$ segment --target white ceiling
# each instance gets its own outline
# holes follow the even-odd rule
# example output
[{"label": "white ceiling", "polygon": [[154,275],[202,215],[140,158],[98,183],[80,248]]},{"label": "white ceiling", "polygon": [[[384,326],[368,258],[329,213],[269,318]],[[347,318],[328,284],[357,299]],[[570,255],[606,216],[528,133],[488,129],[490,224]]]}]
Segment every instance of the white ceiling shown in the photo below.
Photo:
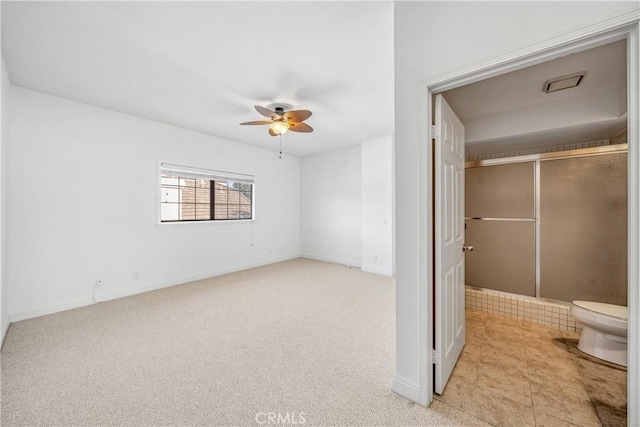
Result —
[{"label": "white ceiling", "polygon": [[[239,126],[241,122],[261,119],[252,106],[281,102],[292,104],[294,109],[311,109],[314,114],[307,122],[316,129],[312,134],[286,133],[283,138],[284,151],[299,157],[354,145],[366,140],[393,134],[393,14],[391,2],[79,2],[2,2],[2,52],[13,84],[277,151],[278,139],[268,135],[266,126]],[[465,124],[468,155],[476,155],[608,138],[623,128],[626,122],[626,42],[621,41],[445,92],[444,96]],[[541,91],[545,79],[586,70],[587,75],[579,87],[548,94]]]},{"label": "white ceiling", "polygon": [[387,2],[13,2],[2,1],[2,49],[10,78],[13,84],[277,151],[277,139],[268,135],[266,126],[238,126],[241,122],[261,119],[252,106],[280,102],[292,104],[295,109],[310,109],[315,114],[306,122],[316,129],[312,134],[288,133],[283,136],[284,151],[299,156],[351,146],[370,139],[393,134],[393,23],[392,4]]},{"label": "white ceiling", "polygon": [[[467,154],[475,156],[492,153],[513,151],[541,147],[609,139],[626,127],[626,41],[617,42],[567,56],[534,66],[461,87],[444,93],[445,98],[464,124]],[[578,87],[550,93],[542,92],[545,80],[586,70],[586,75]]]}]

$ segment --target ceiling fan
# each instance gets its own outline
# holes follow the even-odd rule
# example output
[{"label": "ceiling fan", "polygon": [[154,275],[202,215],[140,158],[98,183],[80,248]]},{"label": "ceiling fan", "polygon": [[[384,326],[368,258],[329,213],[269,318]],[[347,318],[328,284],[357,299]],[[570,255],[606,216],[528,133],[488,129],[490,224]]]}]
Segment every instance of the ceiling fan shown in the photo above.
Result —
[{"label": "ceiling fan", "polygon": [[239,124],[244,125],[269,125],[269,134],[272,136],[282,135],[288,131],[308,133],[313,131],[312,127],[302,122],[311,116],[313,112],[306,110],[293,110],[285,111],[292,107],[287,104],[270,104],[271,109],[256,105],[255,108],[257,112],[271,120],[252,121]]}]

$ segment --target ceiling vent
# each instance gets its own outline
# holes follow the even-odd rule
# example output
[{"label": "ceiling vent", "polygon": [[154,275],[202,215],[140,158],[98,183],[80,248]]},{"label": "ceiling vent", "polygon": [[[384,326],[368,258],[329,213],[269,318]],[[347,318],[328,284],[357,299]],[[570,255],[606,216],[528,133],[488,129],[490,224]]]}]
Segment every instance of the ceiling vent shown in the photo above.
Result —
[{"label": "ceiling vent", "polygon": [[548,80],[544,82],[543,89],[544,92],[549,93],[565,89],[573,88],[578,86],[582,81],[586,74],[586,70],[581,72],[575,73],[554,78]]}]

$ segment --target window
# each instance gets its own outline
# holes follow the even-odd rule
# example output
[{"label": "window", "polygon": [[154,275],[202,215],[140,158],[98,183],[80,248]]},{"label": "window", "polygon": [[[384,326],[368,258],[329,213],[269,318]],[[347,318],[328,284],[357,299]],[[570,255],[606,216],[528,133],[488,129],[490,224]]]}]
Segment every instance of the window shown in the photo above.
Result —
[{"label": "window", "polygon": [[161,168],[161,191],[160,214],[161,222],[216,221],[243,220],[253,219],[253,203],[254,185],[252,176],[188,167],[166,164],[162,163]]}]

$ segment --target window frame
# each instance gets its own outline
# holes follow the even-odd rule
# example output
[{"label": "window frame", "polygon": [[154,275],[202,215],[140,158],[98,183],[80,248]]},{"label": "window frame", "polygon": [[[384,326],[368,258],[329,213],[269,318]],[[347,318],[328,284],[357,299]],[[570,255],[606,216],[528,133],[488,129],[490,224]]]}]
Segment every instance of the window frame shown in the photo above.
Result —
[{"label": "window frame", "polygon": [[[157,226],[172,226],[181,224],[202,225],[211,224],[250,223],[256,221],[256,205],[255,201],[256,185],[254,176],[249,174],[216,170],[197,166],[188,166],[171,162],[158,160],[156,175],[157,178],[156,183],[157,195],[156,199],[157,217]],[[171,220],[163,220],[162,215],[162,207],[163,175],[171,173],[183,179],[204,179],[210,181],[211,192],[215,191],[215,182],[238,182],[244,184],[251,184],[251,218],[205,219]],[[203,174],[201,177],[187,176],[182,176],[176,171],[169,170],[178,167],[186,173],[190,171],[194,173]],[[214,207],[214,200],[210,199],[210,209]],[[214,211],[210,210],[210,217],[214,216]],[[180,203],[175,203],[179,206],[183,205]]]}]

